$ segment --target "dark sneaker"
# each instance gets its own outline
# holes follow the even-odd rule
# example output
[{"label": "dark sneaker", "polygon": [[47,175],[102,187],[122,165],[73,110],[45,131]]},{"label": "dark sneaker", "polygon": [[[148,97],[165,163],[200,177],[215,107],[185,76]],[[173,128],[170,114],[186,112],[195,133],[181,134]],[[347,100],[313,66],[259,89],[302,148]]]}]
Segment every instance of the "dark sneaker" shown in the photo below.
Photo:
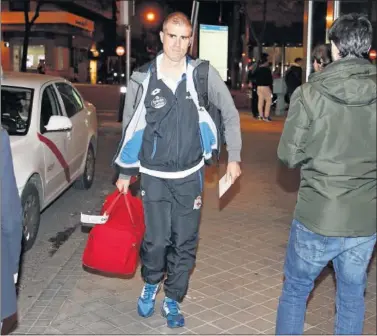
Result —
[{"label": "dark sneaker", "polygon": [[266,117],[268,118],[264,118],[262,119],[266,122],[271,122],[272,121],[271,117]]},{"label": "dark sneaker", "polygon": [[166,318],[167,322],[167,326],[170,328],[179,328],[184,326],[185,324],[184,316],[182,315],[180,310],[179,305],[176,301],[166,297],[163,302],[162,304],[161,311],[163,317]]},{"label": "dark sneaker", "polygon": [[153,285],[146,283],[143,288],[142,292],[138,300],[137,308],[139,316],[146,318],[152,316],[154,312],[155,302],[156,296],[159,289],[159,284],[155,285]]}]

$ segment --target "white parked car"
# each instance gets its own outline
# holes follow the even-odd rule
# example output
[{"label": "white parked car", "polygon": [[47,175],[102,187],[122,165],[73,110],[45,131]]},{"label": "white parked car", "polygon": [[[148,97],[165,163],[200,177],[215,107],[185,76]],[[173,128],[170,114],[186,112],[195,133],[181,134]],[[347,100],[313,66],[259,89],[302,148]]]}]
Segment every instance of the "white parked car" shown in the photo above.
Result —
[{"label": "white parked car", "polygon": [[34,243],[38,232],[40,220],[40,212],[66,190],[72,184],[81,189],[89,189],[93,182],[95,170],[95,162],[97,146],[97,118],[95,106],[85,101],[71,83],[62,78],[35,74],[6,72],[2,74],[1,87],[1,117],[2,127],[8,131],[10,137],[16,180],[23,207],[24,223],[24,249],[29,250]]}]

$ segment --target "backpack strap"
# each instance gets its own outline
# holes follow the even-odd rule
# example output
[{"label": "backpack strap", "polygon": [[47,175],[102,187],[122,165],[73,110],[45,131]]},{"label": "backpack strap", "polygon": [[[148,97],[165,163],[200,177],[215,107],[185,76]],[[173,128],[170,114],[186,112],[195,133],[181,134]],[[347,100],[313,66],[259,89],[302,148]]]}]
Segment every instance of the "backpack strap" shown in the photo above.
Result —
[{"label": "backpack strap", "polygon": [[195,87],[197,92],[198,98],[199,106],[204,107],[207,111],[209,108],[208,87],[208,79],[209,65],[209,61],[204,61],[198,66],[195,81]]}]

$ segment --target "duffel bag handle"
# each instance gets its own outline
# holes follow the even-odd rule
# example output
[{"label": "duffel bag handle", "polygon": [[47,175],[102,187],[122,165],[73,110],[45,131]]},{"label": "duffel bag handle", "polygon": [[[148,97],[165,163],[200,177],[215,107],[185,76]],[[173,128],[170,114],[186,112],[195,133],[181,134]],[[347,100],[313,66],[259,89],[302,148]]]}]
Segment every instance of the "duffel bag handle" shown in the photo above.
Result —
[{"label": "duffel bag handle", "polygon": [[[135,223],[133,215],[131,209],[128,197],[128,193],[126,194],[124,194],[125,201],[126,205],[133,227],[135,227]],[[133,197],[132,194],[131,197]]]},{"label": "duffel bag handle", "polygon": [[107,215],[108,217],[111,213],[116,203],[117,203],[123,194],[125,202],[125,203],[133,226],[135,226],[134,218],[130,209],[131,209],[127,195],[127,193],[123,193],[119,192],[115,199],[113,201],[110,205],[106,212],[104,213],[105,217]]}]

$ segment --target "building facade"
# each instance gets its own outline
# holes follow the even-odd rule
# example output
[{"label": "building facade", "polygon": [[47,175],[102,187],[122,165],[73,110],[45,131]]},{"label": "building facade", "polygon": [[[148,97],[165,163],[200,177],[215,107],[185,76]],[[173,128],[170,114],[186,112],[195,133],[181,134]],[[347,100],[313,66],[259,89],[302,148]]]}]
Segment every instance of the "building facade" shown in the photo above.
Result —
[{"label": "building facade", "polygon": [[[72,81],[85,82],[90,81],[90,72],[97,72],[95,60],[90,58],[90,50],[95,50],[96,42],[103,38],[103,25],[112,18],[111,11],[111,1],[89,0],[82,0],[76,2],[60,4],[43,4],[40,8],[40,12],[31,29],[27,58],[27,71],[36,72],[40,59],[44,60],[47,74],[62,76]],[[24,1],[10,0],[2,2],[1,25],[2,34],[1,55],[2,67],[4,71],[20,71],[24,34],[25,36]],[[37,5],[37,1],[30,1],[29,18],[33,18]]]}]

